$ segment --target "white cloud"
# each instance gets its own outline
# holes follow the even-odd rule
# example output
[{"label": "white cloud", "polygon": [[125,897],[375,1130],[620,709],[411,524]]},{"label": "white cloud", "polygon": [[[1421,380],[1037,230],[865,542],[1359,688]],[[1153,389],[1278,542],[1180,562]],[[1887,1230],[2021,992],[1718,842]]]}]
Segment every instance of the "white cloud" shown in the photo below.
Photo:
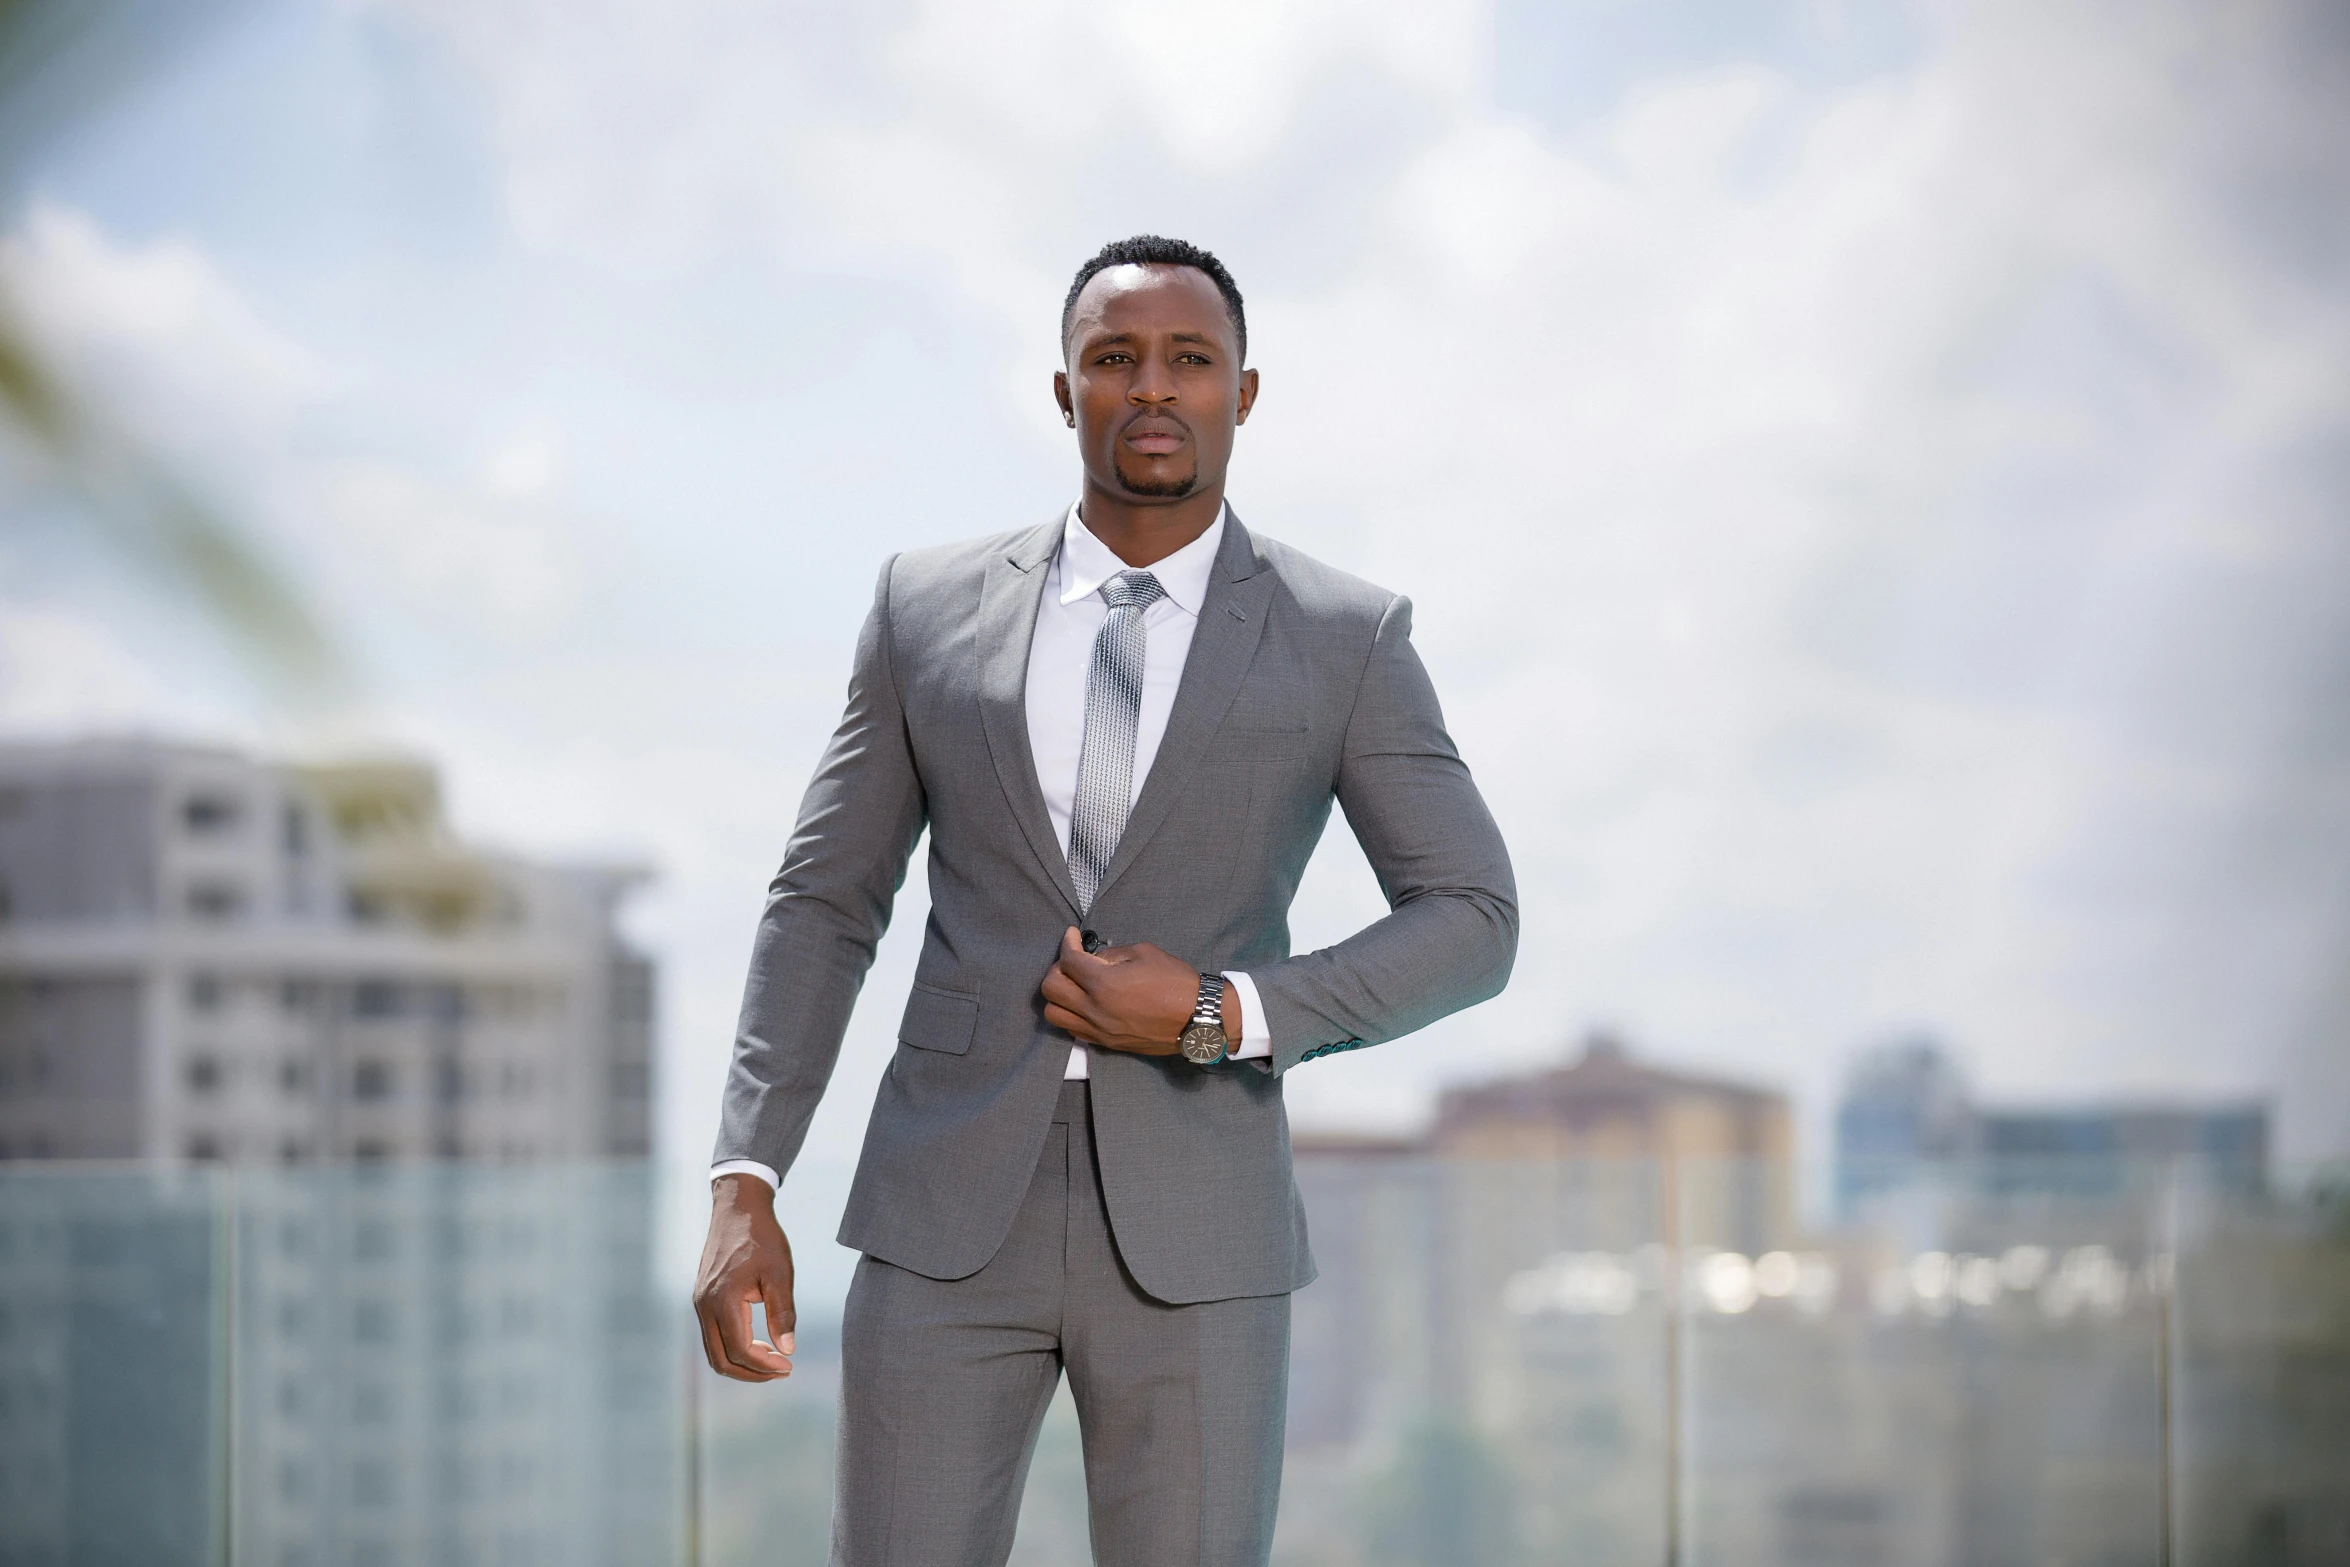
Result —
[{"label": "white cloud", "polygon": [[431,627],[515,641],[550,631],[577,604],[596,534],[564,505],[562,429],[545,416],[524,419],[482,456],[474,473],[451,477],[365,449],[304,439],[300,416],[333,405],[348,388],[316,356],[270,327],[197,241],[182,236],[129,245],[109,235],[84,213],[41,202],[0,243],[0,283],[52,359],[110,420],[125,423],[234,505],[227,508],[327,594],[336,619],[358,622],[385,610]]},{"label": "white cloud", "polygon": [[227,441],[242,456],[256,444],[279,440],[295,413],[329,384],[325,369],[312,355],[265,324],[195,242],[171,236],[138,246],[118,245],[87,216],[49,202],[36,202],[16,231],[0,238],[0,284],[48,352],[106,400],[112,413],[130,416],[146,434],[198,450]]},{"label": "white cloud", "polygon": [[527,639],[551,630],[575,605],[583,582],[586,541],[577,519],[540,498],[554,476],[551,437],[526,436],[492,454],[481,483],[449,483],[405,466],[360,457],[321,464],[305,476],[315,513],[331,533],[329,568],[339,577],[342,596],[354,604],[388,594],[415,622],[443,629],[463,629],[507,640]]},{"label": "white cloud", "polygon": [[0,601],[0,731],[12,737],[71,737],[92,732],[202,734],[211,739],[252,739],[254,731],[232,709],[202,704],[160,678],[149,662],[127,646],[101,621],[57,603],[19,599]]}]

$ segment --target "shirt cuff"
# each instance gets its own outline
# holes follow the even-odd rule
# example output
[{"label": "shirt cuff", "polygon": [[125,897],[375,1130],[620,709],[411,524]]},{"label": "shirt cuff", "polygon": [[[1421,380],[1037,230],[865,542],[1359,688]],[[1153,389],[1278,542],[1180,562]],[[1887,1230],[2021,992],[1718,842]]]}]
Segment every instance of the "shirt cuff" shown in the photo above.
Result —
[{"label": "shirt cuff", "polygon": [[1228,1059],[1239,1060],[1267,1058],[1272,1054],[1272,1043],[1268,1024],[1253,979],[1245,972],[1225,972],[1222,977],[1237,995],[1242,1007],[1242,1036],[1238,1045],[1230,1052]]},{"label": "shirt cuff", "polygon": [[711,1168],[710,1177],[713,1182],[720,1177],[731,1174],[749,1174],[764,1182],[772,1191],[780,1188],[780,1177],[774,1169],[758,1161],[739,1159],[719,1162]]}]

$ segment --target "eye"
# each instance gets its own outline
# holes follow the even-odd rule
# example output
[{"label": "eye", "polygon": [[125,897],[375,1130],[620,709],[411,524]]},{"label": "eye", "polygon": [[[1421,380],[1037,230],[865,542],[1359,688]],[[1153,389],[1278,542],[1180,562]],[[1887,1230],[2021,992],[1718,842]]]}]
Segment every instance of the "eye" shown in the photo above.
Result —
[{"label": "eye", "polygon": [[1131,362],[1133,356],[1123,351],[1110,351],[1097,358],[1096,363],[1105,365],[1122,362]]},{"label": "eye", "polygon": [[1195,352],[1188,352],[1178,356],[1180,362],[1198,365],[1205,365],[1211,362],[1206,355]]}]

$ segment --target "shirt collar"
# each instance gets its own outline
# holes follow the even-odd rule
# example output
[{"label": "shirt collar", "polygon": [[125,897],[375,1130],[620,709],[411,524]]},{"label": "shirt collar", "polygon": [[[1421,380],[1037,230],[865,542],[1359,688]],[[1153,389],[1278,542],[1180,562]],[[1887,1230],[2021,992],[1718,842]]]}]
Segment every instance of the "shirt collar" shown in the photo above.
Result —
[{"label": "shirt collar", "polygon": [[[1097,592],[1110,577],[1131,568],[1086,528],[1074,503],[1067,514],[1058,561],[1060,603],[1068,605]],[[1158,581],[1167,599],[1195,619],[1199,616],[1229,514],[1228,507],[1220,511],[1216,521],[1193,542],[1146,568]]]}]

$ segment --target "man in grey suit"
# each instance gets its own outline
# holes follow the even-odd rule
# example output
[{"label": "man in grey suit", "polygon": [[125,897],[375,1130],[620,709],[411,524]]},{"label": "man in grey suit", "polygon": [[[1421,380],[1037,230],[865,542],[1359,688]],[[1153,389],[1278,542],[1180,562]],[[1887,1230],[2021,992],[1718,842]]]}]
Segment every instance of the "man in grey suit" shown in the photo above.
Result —
[{"label": "man in grey suit", "polygon": [[[1280,1467],[1291,1293],[1315,1276],[1289,1154],[1281,1077],[1304,1061],[1393,1039],[1500,991],[1514,959],[1518,918],[1510,863],[1411,644],[1409,602],[1246,530],[1223,498],[1231,446],[1257,395],[1239,292],[1216,258],[1179,241],[1143,236],[1107,247],[1080,270],[1065,304],[1057,397],[1084,462],[1079,504],[1039,527],[894,557],[883,570],[856,652],[846,712],[808,790],[757,934],[716,1151],[713,1218],[695,1296],[711,1366],[742,1381],[790,1374],[793,1268],[772,1195],[800,1148],[915,844],[928,827],[931,913],[894,1055],[875,1102],[839,1241],[863,1253],[846,1307],[833,1562],[840,1567],[995,1567],[1007,1560],[1035,1432],[1064,1369],[1081,1419],[1096,1560],[1114,1567],[1236,1567],[1268,1558]],[[1336,799],[1391,905],[1386,916],[1332,948],[1292,955],[1286,914]],[[750,1307],[761,1302],[773,1344],[753,1338]]]}]

